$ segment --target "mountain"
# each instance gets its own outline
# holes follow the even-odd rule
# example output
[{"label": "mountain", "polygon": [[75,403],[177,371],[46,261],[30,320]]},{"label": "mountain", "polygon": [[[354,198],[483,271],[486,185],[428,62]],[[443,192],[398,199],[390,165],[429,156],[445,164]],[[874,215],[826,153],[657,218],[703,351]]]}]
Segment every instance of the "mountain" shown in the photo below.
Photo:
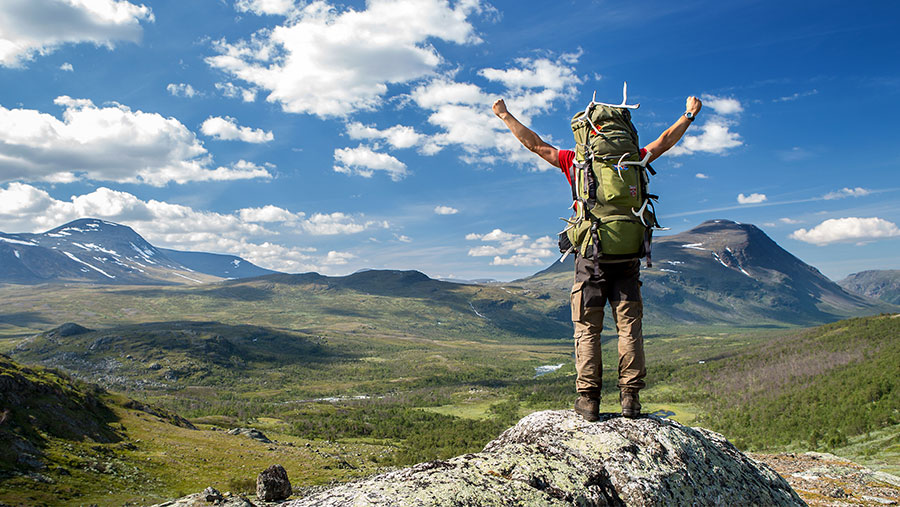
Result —
[{"label": "mountain", "polygon": [[228,279],[246,278],[273,274],[278,272],[257,266],[238,256],[200,252],[182,251],[160,248],[161,252],[169,258],[197,272]]},{"label": "mountain", "polygon": [[841,280],[837,283],[846,290],[853,293],[895,304],[900,304],[900,270],[869,270],[852,274]]},{"label": "mountain", "polygon": [[102,220],[86,218],[74,221],[40,234],[14,234],[0,233],[0,282],[27,284],[51,282],[91,282],[107,284],[161,284],[210,283],[221,279],[272,273],[237,257],[160,249],[150,244],[130,227]]},{"label": "mountain", "polygon": [[[643,294],[648,321],[660,323],[721,323],[755,325],[785,323],[806,325],[833,321],[847,316],[896,311],[896,307],[851,294],[810,266],[783,249],[756,226],[725,220],[710,220],[686,232],[654,239],[652,255],[653,267],[642,269]],[[546,269],[516,283],[526,286],[567,290],[571,287],[573,259],[569,256],[564,263],[557,262]]]}]

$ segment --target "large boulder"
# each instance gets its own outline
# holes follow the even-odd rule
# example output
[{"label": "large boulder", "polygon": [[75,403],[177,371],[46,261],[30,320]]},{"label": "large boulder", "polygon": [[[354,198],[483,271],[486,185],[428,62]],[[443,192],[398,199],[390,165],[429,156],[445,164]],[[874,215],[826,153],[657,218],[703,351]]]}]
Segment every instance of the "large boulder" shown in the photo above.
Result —
[{"label": "large boulder", "polygon": [[267,502],[284,500],[291,496],[292,492],[292,488],[286,471],[280,464],[276,464],[269,467],[259,474],[257,481],[257,496],[259,500]]},{"label": "large boulder", "polygon": [[330,489],[289,503],[284,506],[403,505],[415,506],[438,505],[496,506],[509,505],[651,506],[656,505],[806,505],[787,483],[770,468],[747,457],[720,435],[700,428],[690,428],[673,421],[652,417],[626,419],[614,414],[602,414],[599,422],[587,423],[572,410],[538,412],[528,416],[487,445],[483,452],[429,462]]}]

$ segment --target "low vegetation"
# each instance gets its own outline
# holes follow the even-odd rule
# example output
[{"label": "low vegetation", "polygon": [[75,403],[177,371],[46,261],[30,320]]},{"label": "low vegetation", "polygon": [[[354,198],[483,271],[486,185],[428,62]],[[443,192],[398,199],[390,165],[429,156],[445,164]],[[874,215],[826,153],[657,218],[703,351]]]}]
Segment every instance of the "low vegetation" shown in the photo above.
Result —
[{"label": "low vegetation", "polygon": [[728,435],[740,446],[755,449],[780,448],[791,445],[802,445],[810,449],[833,449],[847,445],[851,437],[882,431],[900,423],[900,319],[895,315],[850,319],[799,332],[775,334],[769,341],[747,349],[734,352],[673,374],[671,379],[685,385],[700,385],[707,400],[699,423]]},{"label": "low vegetation", "polygon": [[[62,503],[105,504],[148,503],[213,486],[221,490],[248,490],[257,472],[276,461],[285,466],[297,488],[314,487],[420,461],[474,452],[529,411],[572,407],[574,371],[569,324],[543,317],[560,308],[536,288],[450,287],[416,279],[400,296],[367,292],[300,277],[203,288],[73,288],[67,293],[40,288],[10,294],[0,348],[13,356],[6,369],[34,382],[48,381],[59,401],[74,400],[67,418],[92,431],[69,433],[40,420],[10,412],[0,427],[35,445],[44,468],[14,461],[12,453],[0,456],[0,501],[15,504]],[[680,422],[713,428],[747,449],[829,450],[890,470],[897,468],[900,394],[900,319],[889,315],[843,321],[811,329],[647,326],[648,388],[641,393],[645,412],[667,414]],[[605,363],[602,411],[618,411],[615,372],[615,340],[607,339],[602,350]],[[255,427],[277,442],[270,445],[222,430]],[[57,325],[75,321],[86,328],[61,337]],[[64,409],[34,404],[34,413],[55,414]],[[537,377],[535,367],[560,364],[561,368]],[[197,427],[179,426],[176,412]],[[62,374],[15,361],[65,370]],[[382,280],[386,288],[403,281]]]}]

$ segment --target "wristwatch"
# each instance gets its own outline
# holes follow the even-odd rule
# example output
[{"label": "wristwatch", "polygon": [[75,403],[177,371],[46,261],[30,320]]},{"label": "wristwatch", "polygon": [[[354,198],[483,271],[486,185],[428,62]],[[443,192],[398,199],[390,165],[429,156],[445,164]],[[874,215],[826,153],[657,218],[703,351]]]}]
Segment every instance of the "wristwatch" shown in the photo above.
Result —
[{"label": "wristwatch", "polygon": [[692,122],[695,120],[696,116],[695,114],[690,111],[686,111],[684,114],[684,115],[688,120]]}]

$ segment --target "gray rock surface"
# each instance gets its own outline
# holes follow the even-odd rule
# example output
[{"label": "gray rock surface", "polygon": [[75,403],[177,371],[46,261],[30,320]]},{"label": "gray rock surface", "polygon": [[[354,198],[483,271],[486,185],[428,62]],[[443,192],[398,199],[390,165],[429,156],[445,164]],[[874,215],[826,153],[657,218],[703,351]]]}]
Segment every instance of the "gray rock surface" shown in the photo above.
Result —
[{"label": "gray rock surface", "polygon": [[601,414],[601,421],[588,424],[572,410],[538,412],[528,416],[487,445],[482,452],[424,463],[333,488],[283,505],[293,507],[309,506],[380,505],[425,506],[431,505],[486,506],[532,505],[537,506],[568,505],[591,506],[624,505],[644,506],[661,505],[770,505],[806,505],[786,482],[770,468],[747,457],[720,435],[700,428],[690,428],[673,421],[651,417],[626,419],[613,414]]},{"label": "gray rock surface", "polygon": [[269,467],[258,475],[256,488],[258,500],[267,502],[284,500],[291,496],[292,492],[292,488],[286,471],[281,465],[276,464]]},{"label": "gray rock surface", "polygon": [[265,443],[272,443],[270,439],[267,438],[265,434],[258,430],[253,428],[234,428],[226,432],[232,435],[243,435],[248,437],[259,441]]}]

